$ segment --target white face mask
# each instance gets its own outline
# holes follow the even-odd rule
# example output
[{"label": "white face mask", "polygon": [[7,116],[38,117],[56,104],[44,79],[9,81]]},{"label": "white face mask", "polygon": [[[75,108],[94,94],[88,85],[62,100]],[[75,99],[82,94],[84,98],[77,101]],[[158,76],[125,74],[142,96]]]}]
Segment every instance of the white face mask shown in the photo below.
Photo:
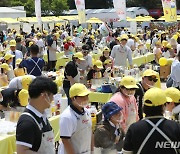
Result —
[{"label": "white face mask", "polygon": [[125,96],[129,97],[134,96],[135,92],[134,90],[133,94],[128,94],[124,92],[123,93]]},{"label": "white face mask", "polygon": [[76,101],[78,100],[74,99],[77,106],[84,108],[88,106],[88,101],[80,102],[82,103],[80,103]]},{"label": "white face mask", "polygon": [[3,97],[1,97],[0,100],[1,103],[3,101]]},{"label": "white face mask", "polygon": [[154,86],[155,85],[150,85],[146,82],[144,80],[144,82],[149,88],[153,88]]}]

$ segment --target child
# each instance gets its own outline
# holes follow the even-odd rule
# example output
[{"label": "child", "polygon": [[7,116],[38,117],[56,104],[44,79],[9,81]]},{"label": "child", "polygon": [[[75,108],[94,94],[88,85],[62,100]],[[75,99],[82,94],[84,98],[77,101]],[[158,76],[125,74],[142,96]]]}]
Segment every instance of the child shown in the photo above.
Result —
[{"label": "child", "polygon": [[16,77],[21,76],[27,75],[27,69],[26,68],[21,66],[20,64],[22,60],[23,59],[17,59],[16,62],[16,66],[17,66],[14,70],[14,74]]}]

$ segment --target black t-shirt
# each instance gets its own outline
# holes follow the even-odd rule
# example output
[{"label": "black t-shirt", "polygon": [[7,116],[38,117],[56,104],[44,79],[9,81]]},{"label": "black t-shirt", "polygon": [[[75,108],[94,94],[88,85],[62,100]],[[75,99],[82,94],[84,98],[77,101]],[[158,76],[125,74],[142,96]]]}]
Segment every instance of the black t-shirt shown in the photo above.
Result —
[{"label": "black t-shirt", "polygon": [[[94,76],[97,71],[93,69],[92,69],[88,72],[87,76],[87,80],[90,80],[94,78]],[[100,71],[103,78],[103,74],[104,70],[103,69],[101,70]]]},{"label": "black t-shirt", "polygon": [[70,85],[70,81],[68,81],[67,76],[72,76],[73,79],[78,73],[77,66],[75,62],[74,61],[70,61],[70,63],[69,61],[65,67],[65,69],[64,74],[65,78],[63,82],[63,86],[64,88],[68,88],[72,85]]},{"label": "black t-shirt", "polygon": [[141,82],[140,82],[136,85],[139,87],[136,91],[134,96],[135,96],[138,107],[138,112],[140,120],[141,119],[143,118],[143,113],[142,109],[143,103],[143,98],[144,94],[146,91],[143,87]]},{"label": "black t-shirt", "polygon": [[1,102],[0,103],[2,105],[5,107],[7,107],[9,105],[11,107],[20,106],[20,105],[17,95],[16,96],[15,91],[19,90],[15,88],[8,88],[6,89],[1,91],[1,93],[3,97],[3,101]]},{"label": "black t-shirt", "polygon": [[[134,154],[137,153],[138,150],[144,140],[149,133],[152,129],[152,126],[144,120],[142,120],[138,122],[131,125],[129,128],[125,138],[124,145],[123,149],[127,151],[133,151]],[[175,154],[175,150],[171,148],[161,148],[158,146],[157,145],[157,141],[158,143],[165,142],[166,144],[167,140],[156,130],[155,131],[148,140],[145,145],[141,152],[141,154]],[[169,138],[172,142],[176,143],[180,141],[180,125],[177,123],[176,122],[165,119],[158,127],[165,135],[169,137]],[[148,119],[155,124],[161,119],[159,118],[151,118],[153,119]]]},{"label": "black t-shirt", "polygon": [[46,123],[45,125],[44,119],[37,116],[37,115],[30,110],[26,109],[25,112],[30,113],[37,121],[40,125],[42,129],[41,131],[38,126],[32,117],[31,117],[27,115],[21,115],[17,124],[16,133],[16,140],[17,142],[21,142],[27,144],[32,145],[32,148],[29,149],[36,152],[39,150],[41,143],[41,142],[43,135],[41,135],[45,132],[51,131],[52,129],[52,128],[49,123],[47,119],[46,120],[47,125]]}]

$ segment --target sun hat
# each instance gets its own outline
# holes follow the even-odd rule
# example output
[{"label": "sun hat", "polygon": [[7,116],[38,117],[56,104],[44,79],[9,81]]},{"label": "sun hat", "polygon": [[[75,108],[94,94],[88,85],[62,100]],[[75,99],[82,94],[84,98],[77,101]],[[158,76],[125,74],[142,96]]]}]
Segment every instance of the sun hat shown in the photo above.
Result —
[{"label": "sun hat", "polygon": [[106,121],[107,120],[109,119],[114,115],[120,112],[123,108],[118,106],[116,103],[111,101],[112,102],[109,102],[102,106],[102,112]]}]

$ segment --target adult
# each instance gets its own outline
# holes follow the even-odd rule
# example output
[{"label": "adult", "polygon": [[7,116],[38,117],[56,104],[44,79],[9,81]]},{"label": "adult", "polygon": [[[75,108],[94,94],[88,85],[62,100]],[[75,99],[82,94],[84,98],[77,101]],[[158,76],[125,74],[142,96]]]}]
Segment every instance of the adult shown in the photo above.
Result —
[{"label": "adult", "polygon": [[180,89],[180,72],[179,74],[180,70],[180,51],[177,56],[173,62],[171,66],[171,71],[170,76],[166,84],[168,86],[166,87],[171,87],[172,86],[176,88]]},{"label": "adult", "polygon": [[7,72],[11,70],[8,65],[7,63],[4,63],[0,65],[0,87],[8,86],[9,80],[8,82]]},{"label": "adult", "polygon": [[66,39],[67,42],[64,44],[64,49],[65,55],[69,55],[73,53],[71,52],[73,52],[75,47],[75,43],[71,41],[73,40],[72,39],[69,35]]},{"label": "adult", "polygon": [[162,90],[158,88],[151,88],[145,93],[144,98],[144,112],[146,115],[145,119],[142,120],[135,123],[130,126],[126,135],[123,148],[123,154],[134,154],[132,153],[141,154],[153,154],[151,153],[158,154],[178,154],[179,148],[179,146],[172,146],[174,145],[180,141],[180,125],[177,123],[173,121],[165,119],[163,116],[165,106],[164,106],[166,102],[171,102],[172,100],[171,98],[167,98],[163,90]]},{"label": "adult", "polygon": [[167,102],[166,105],[166,109],[165,114],[167,110],[170,114],[169,115],[173,117],[169,117],[169,118],[174,120],[178,122],[179,124],[180,122],[180,91],[177,89],[173,87],[169,87],[171,88],[167,88],[165,91],[166,96],[171,98],[172,100],[172,102]]},{"label": "adult", "polygon": [[27,52],[27,48],[23,45],[22,46],[22,41],[21,36],[17,36],[15,40],[16,40],[16,50],[18,50],[22,52],[22,53],[24,57]]},{"label": "adult", "polygon": [[120,41],[120,44],[119,45],[115,45],[112,50],[111,52],[111,56],[114,60],[114,65],[116,66],[120,66],[127,67],[127,58],[129,63],[129,64],[131,68],[133,67],[132,60],[132,52],[130,48],[126,45],[128,38],[128,37],[125,33],[123,36],[122,34],[120,38],[116,38]]},{"label": "adult", "polygon": [[53,100],[53,95],[57,93],[57,86],[51,79],[43,77],[37,77],[30,85],[28,90],[30,98],[29,103],[24,112],[20,117],[17,124],[16,133],[16,137],[17,153],[20,154],[30,153],[49,154],[55,154],[54,145],[54,136],[52,128],[46,116],[45,111],[46,109],[50,108],[52,100]]},{"label": "adult", "polygon": [[11,64],[13,60],[13,59],[15,56],[16,55],[12,55],[8,53],[4,56],[4,62],[8,64],[10,69],[7,73],[7,76],[9,81],[13,79],[15,77],[13,68]]},{"label": "adult", "polygon": [[117,105],[117,104],[113,102],[109,102],[102,106],[102,112],[104,116],[104,121],[98,125],[94,133],[94,144],[96,148],[100,148],[102,154],[114,154],[121,150],[122,144],[123,133],[120,125],[120,121],[122,117],[121,112],[122,108]]},{"label": "adult", "polygon": [[44,60],[42,58],[38,58],[39,50],[39,49],[38,45],[32,45],[30,48],[30,50],[31,58],[26,59],[28,60],[23,60],[20,65],[23,67],[26,67],[27,68],[27,72],[29,75],[40,76],[42,75],[42,70],[45,64]]},{"label": "adult", "polygon": [[78,53],[75,53],[72,59],[72,61],[68,62],[66,66],[65,65],[64,75],[65,77],[63,83],[63,88],[65,92],[67,97],[68,97],[68,104],[71,104],[71,100],[69,96],[69,90],[72,85],[77,82],[80,82],[80,73],[77,65],[81,63],[81,61],[83,61],[84,60],[83,55],[81,52],[76,52]]},{"label": "adult", "polygon": [[84,71],[89,71],[92,67],[92,56],[88,53],[90,52],[90,48],[89,45],[86,44],[82,46],[82,50],[83,58],[86,60],[82,61],[81,62],[79,66],[79,68],[83,70]]},{"label": "adult", "polygon": [[27,105],[28,104],[28,100],[29,96],[28,91],[24,89],[8,88],[6,89],[5,89],[1,91],[0,92],[0,110],[8,110],[12,108],[19,107],[23,107]]},{"label": "adult", "polygon": [[116,103],[119,106],[123,108],[122,112],[123,120],[121,121],[121,125],[125,133],[127,132],[127,130],[131,124],[139,120],[138,113],[138,108],[135,97],[134,98],[135,91],[138,87],[134,78],[130,76],[125,76],[127,77],[123,77],[120,83],[120,85],[116,93],[111,97],[110,101],[112,101]]},{"label": "adult", "polygon": [[51,70],[55,70],[56,63],[57,59],[56,55],[57,49],[57,40],[59,37],[59,33],[54,33],[52,37],[49,39],[48,40],[48,51],[47,49],[48,57],[48,69]]},{"label": "adult", "polygon": [[141,81],[136,85],[140,88],[136,89],[135,95],[133,96],[135,96],[138,107],[139,118],[142,119],[143,117],[143,113],[142,109],[143,105],[143,98],[146,91],[154,86],[154,84],[158,81],[158,77],[157,75],[158,73],[150,69],[147,69],[147,70],[143,72],[142,81]]},{"label": "adult", "polygon": [[45,46],[42,38],[42,34],[41,33],[37,33],[36,35],[37,41],[36,39],[36,44],[39,48],[38,58],[39,57],[41,57],[42,59],[44,52],[44,50]]},{"label": "adult", "polygon": [[13,60],[11,64],[12,64],[13,68],[14,69],[16,65],[16,59],[20,59],[18,58],[23,59],[23,55],[21,51],[17,50],[16,49],[16,41],[15,40],[11,40],[9,44],[10,46],[10,51],[8,51],[8,53],[14,55]]},{"label": "adult", "polygon": [[92,138],[93,140],[92,133],[92,127],[91,116],[87,109],[85,107],[88,103],[88,96],[90,92],[85,86],[85,85],[79,83],[75,83],[70,89],[69,94],[70,99],[71,97],[72,103],[69,107],[68,105],[67,109],[61,114],[60,123],[60,131],[62,143],[60,143],[59,150],[59,154],[80,154],[85,153],[90,154],[93,149]]}]

